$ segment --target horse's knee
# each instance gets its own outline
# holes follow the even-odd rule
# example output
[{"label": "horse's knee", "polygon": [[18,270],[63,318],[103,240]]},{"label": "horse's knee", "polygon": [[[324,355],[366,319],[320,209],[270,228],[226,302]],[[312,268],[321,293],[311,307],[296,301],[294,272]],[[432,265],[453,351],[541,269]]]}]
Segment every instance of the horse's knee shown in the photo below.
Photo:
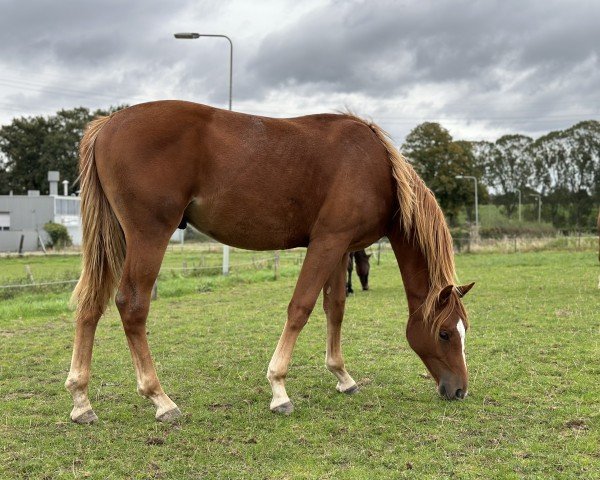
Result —
[{"label": "horse's knee", "polygon": [[288,322],[290,327],[294,329],[301,329],[305,326],[314,307],[314,305],[307,305],[291,301],[288,307]]}]

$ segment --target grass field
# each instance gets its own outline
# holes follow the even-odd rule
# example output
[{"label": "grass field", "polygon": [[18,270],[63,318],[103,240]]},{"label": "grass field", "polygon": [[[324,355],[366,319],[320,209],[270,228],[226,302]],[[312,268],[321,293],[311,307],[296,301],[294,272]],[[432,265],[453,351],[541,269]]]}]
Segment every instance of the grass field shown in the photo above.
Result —
[{"label": "grass field", "polygon": [[[591,251],[460,255],[456,257],[461,281],[478,283],[465,300],[471,315],[471,328],[467,335],[467,356],[471,373],[470,394],[464,402],[449,402],[439,399],[422,363],[408,347],[404,334],[407,312],[403,289],[392,255],[387,251],[371,271],[371,292],[359,292],[348,301],[343,333],[344,352],[348,369],[361,386],[361,393],[351,397],[335,393],[335,378],[324,368],[325,320],[321,309],[316,309],[297,344],[286,387],[297,410],[289,417],[276,416],[269,411],[270,389],[264,373],[284,323],[284,316],[298,270],[296,253],[281,263],[281,278],[274,282],[272,269],[236,271],[228,278],[165,271],[161,276],[158,301],[153,302],[148,324],[150,342],[163,386],[185,414],[177,425],[156,424],[152,404],[136,394],[134,372],[116,309],[112,308],[98,326],[89,396],[100,421],[89,427],[70,423],[71,398],[63,387],[70,361],[73,329],[71,312],[67,308],[68,288],[43,291],[18,290],[0,300],[0,478],[358,478],[583,478],[600,479],[600,292],[596,289],[599,272],[597,254]],[[32,259],[0,259],[0,283],[20,280],[27,261],[38,278],[66,278],[77,271],[77,257],[40,258],[38,264]],[[175,266],[194,260],[172,251],[164,263]]]}]

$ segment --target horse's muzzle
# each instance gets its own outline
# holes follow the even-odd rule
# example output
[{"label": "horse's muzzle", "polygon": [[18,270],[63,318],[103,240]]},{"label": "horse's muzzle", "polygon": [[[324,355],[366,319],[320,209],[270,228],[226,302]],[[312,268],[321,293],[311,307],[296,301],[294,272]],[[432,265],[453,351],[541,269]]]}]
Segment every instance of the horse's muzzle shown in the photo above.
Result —
[{"label": "horse's muzzle", "polygon": [[438,393],[443,397],[448,400],[461,400],[465,398],[467,394],[467,391],[460,388],[455,389],[441,382],[438,387]]}]

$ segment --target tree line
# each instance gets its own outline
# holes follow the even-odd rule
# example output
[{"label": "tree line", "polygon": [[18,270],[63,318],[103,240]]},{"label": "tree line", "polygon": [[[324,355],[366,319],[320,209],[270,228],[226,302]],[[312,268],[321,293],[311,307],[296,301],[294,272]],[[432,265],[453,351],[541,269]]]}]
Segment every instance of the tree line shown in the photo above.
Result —
[{"label": "tree line", "polygon": [[[456,225],[460,211],[465,207],[472,219],[474,184],[456,176],[476,176],[480,203],[492,202],[500,206],[506,215],[514,218],[520,189],[523,203],[534,201],[530,195],[541,195],[543,219],[562,229],[582,229],[593,228],[600,202],[600,122],[591,120],[581,122],[567,129],[551,132],[537,139],[518,134],[505,135],[493,142],[481,141],[474,142],[455,140],[443,126],[437,123],[426,122],[419,125],[410,132],[401,148],[438,199],[451,224]],[[86,124],[98,115],[106,115],[124,106],[92,111],[84,107],[59,111],[55,115],[14,118],[11,123],[0,128],[0,194],[24,194],[28,190],[48,191],[47,170],[59,170],[62,178],[74,182],[77,177],[78,146]]]},{"label": "tree line", "polygon": [[522,203],[530,203],[538,200],[531,197],[540,195],[542,204],[542,219],[560,229],[594,229],[600,202],[600,121],[590,120],[580,122],[567,129],[551,132],[537,139],[519,134],[504,135],[495,141],[454,141],[446,129],[436,123],[423,123],[411,131],[402,147],[403,154],[407,155],[430,188],[434,191],[448,218],[453,223],[460,209],[473,204],[473,185],[455,177],[462,175],[477,176],[479,197],[483,203],[490,202],[501,206],[504,213],[509,217],[515,216],[520,190]]},{"label": "tree line", "polygon": [[96,117],[109,114],[123,107],[112,107],[106,110],[101,109],[93,111],[83,107],[61,111],[51,116],[35,116],[15,118],[10,124],[0,127],[0,194],[7,194],[11,191],[15,194],[26,194],[28,190],[38,190],[44,193],[48,193],[47,171],[52,170],[59,170],[62,179],[70,180],[71,186],[78,176],[78,147],[86,125]]}]

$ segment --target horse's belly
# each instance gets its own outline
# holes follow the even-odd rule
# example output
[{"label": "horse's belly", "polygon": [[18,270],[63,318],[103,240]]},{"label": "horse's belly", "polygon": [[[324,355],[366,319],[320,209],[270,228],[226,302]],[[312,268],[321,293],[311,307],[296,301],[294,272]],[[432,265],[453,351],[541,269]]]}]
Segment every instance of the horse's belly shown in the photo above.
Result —
[{"label": "horse's belly", "polygon": [[307,246],[310,229],[303,221],[289,214],[282,214],[278,211],[260,208],[243,201],[226,203],[208,202],[198,197],[186,208],[185,217],[188,222],[201,232],[222,243],[239,248],[254,250],[268,250],[283,249]]}]

